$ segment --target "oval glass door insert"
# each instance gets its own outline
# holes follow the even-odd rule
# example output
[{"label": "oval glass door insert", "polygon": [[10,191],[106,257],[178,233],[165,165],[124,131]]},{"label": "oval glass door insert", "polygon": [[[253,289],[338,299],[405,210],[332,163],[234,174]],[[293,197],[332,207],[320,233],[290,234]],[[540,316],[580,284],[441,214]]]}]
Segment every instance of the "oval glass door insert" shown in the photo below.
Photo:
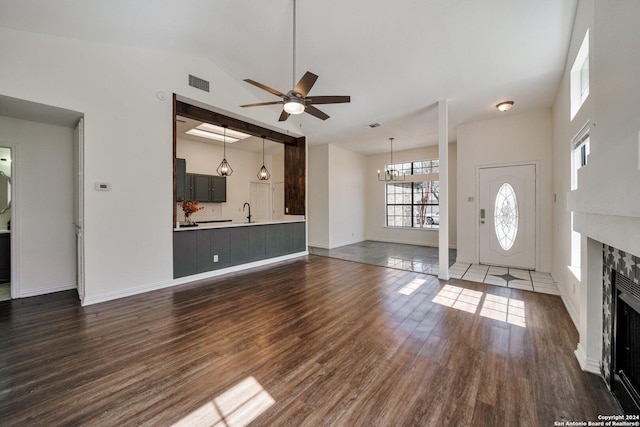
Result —
[{"label": "oval glass door insert", "polygon": [[495,224],[495,230],[498,241],[503,250],[508,251],[513,246],[518,232],[518,203],[514,188],[508,183],[503,183],[499,189],[496,197],[494,214]]}]

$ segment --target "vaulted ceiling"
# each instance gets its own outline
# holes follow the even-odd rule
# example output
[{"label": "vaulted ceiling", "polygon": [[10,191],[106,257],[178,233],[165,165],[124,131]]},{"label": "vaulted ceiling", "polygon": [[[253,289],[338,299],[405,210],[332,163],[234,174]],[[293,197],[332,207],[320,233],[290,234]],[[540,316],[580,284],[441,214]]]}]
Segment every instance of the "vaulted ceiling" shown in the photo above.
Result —
[{"label": "vaulted ceiling", "polygon": [[[324,122],[306,114],[291,117],[288,124],[300,130],[312,144],[332,143],[367,155],[388,150],[388,137],[395,137],[395,150],[437,144],[437,100],[449,99],[450,139],[455,140],[455,127],[467,121],[500,116],[494,104],[507,99],[517,102],[509,114],[551,107],[564,68],[577,0],[547,0],[525,1],[503,0],[297,0],[297,37],[296,76],[292,75],[293,0],[65,0],[0,0],[0,26],[10,28],[99,42],[179,51],[208,58],[230,76],[239,81],[249,78],[285,92],[308,70],[320,76],[310,95],[350,95],[352,103],[318,106],[332,117]],[[277,100],[273,95],[247,84],[247,92],[238,96],[238,104]],[[273,114],[273,125],[277,124],[281,106],[272,106]],[[369,128],[371,123],[380,123],[381,127]]]}]

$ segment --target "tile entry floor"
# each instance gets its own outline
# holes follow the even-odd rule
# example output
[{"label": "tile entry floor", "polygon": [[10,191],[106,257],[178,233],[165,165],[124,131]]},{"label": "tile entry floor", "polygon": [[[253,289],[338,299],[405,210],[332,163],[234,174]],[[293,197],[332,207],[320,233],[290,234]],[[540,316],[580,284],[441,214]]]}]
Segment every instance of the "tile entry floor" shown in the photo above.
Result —
[{"label": "tile entry floor", "polygon": [[556,295],[560,295],[556,283],[550,274],[541,272],[510,268],[455,262],[450,268],[450,277],[453,278],[505,287]]},{"label": "tile entry floor", "polygon": [[[309,247],[309,253],[317,255],[369,264],[434,275],[438,275],[439,267],[438,248],[414,245],[369,241],[360,242],[332,249],[325,249],[314,247]],[[457,254],[456,249],[450,249],[450,277],[456,279],[460,279],[487,284],[556,295],[560,295],[555,281],[549,273],[538,272],[519,269],[455,262]]]}]

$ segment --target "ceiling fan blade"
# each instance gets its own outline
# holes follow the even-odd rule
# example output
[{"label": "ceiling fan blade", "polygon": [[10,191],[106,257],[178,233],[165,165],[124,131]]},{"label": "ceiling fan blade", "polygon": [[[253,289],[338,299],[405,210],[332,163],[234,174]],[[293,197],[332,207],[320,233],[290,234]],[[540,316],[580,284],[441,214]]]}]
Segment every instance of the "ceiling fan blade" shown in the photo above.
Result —
[{"label": "ceiling fan blade", "polygon": [[314,96],[309,99],[311,104],[324,104],[345,103],[350,103],[350,96]]},{"label": "ceiling fan blade", "polygon": [[305,107],[305,112],[310,114],[322,120],[327,120],[330,116],[320,110],[316,108],[311,105],[309,105]]},{"label": "ceiling fan blade", "polygon": [[318,78],[318,76],[308,71],[307,71],[299,81],[293,89],[293,93],[298,95],[304,98],[312,88]]},{"label": "ceiling fan blade", "polygon": [[282,101],[271,101],[273,102],[268,102],[256,103],[240,105],[240,107],[250,107],[263,106],[270,105],[281,104],[284,102]]},{"label": "ceiling fan blade", "polygon": [[275,89],[269,87],[253,80],[249,79],[244,79],[244,81],[275,95],[282,98],[286,98],[286,94],[283,93]]},{"label": "ceiling fan blade", "polygon": [[287,120],[290,115],[290,114],[283,110],[279,118],[279,121],[283,121]]}]

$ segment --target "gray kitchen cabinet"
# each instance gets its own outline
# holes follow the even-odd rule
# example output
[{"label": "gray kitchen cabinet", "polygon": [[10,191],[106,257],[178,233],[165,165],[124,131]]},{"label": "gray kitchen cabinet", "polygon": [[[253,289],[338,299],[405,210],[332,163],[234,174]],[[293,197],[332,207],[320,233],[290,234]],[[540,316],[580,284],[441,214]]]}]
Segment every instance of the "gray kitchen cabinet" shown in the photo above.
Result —
[{"label": "gray kitchen cabinet", "polygon": [[212,266],[211,270],[214,270],[228,267],[234,265],[236,265],[234,261],[231,257],[230,244],[230,228],[220,228],[216,229],[212,229],[211,240],[211,249],[210,258],[212,261],[217,254],[218,260],[217,262],[212,262]]},{"label": "gray kitchen cabinet", "polygon": [[174,278],[182,277],[194,274],[196,273],[196,242],[197,234],[195,233],[183,232],[174,232],[173,241],[174,274]]},{"label": "gray kitchen cabinet", "polygon": [[249,234],[249,227],[237,227],[233,228],[229,228],[229,258],[234,265],[243,264],[250,261]]},{"label": "gray kitchen cabinet", "polygon": [[192,174],[186,173],[188,184],[186,193],[190,196],[189,200],[193,200],[201,202],[214,202],[219,203],[226,202],[226,178],[224,177],[200,174]]},{"label": "gray kitchen cabinet", "polygon": [[301,252],[306,249],[305,222],[296,222],[294,223],[260,224],[237,227],[194,229],[174,232],[174,278],[182,277],[281,256]]},{"label": "gray kitchen cabinet", "polygon": [[262,260],[267,258],[266,246],[267,226],[255,226],[247,227],[249,230],[249,257],[250,261],[257,261]]},{"label": "gray kitchen cabinet", "polygon": [[211,176],[210,184],[212,189],[210,202],[214,202],[220,202],[218,203],[226,202],[226,177]]}]

